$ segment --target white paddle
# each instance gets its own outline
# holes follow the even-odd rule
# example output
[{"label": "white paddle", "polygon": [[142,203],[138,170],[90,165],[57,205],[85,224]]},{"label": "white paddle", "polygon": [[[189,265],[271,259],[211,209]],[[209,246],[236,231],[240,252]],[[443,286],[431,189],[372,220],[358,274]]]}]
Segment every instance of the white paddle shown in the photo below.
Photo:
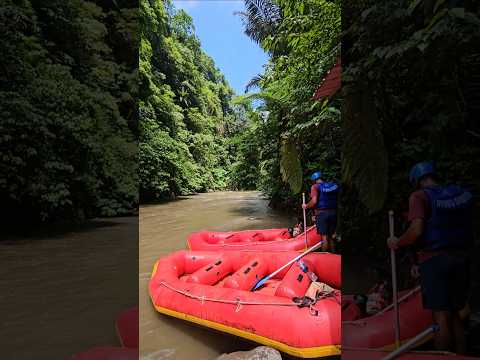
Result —
[{"label": "white paddle", "polygon": [[[399,319],[398,296],[397,286],[396,267],[396,255],[394,249],[390,249],[392,280],[393,300],[395,319],[395,340],[396,348],[398,349],[400,345],[400,323]],[[394,237],[394,214],[393,210],[389,210],[389,227],[390,237]]]},{"label": "white paddle", "polygon": [[304,256],[320,247],[324,242],[325,241],[321,241],[316,244],[301,254],[300,254],[272,273],[263,278],[258,281],[252,289],[251,291],[254,291],[261,287],[266,281],[270,279],[288,266],[290,265]]},{"label": "white paddle", "polygon": [[[303,220],[304,224],[303,224],[305,240],[305,249],[308,249],[307,235],[307,231],[306,214],[306,209],[302,207],[303,209]],[[302,193],[302,204],[305,205],[305,193]]]}]

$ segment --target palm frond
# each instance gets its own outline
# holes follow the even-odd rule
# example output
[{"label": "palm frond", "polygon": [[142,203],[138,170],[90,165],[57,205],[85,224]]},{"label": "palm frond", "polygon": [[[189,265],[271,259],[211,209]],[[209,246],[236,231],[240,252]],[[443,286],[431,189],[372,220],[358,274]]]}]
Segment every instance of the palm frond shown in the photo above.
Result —
[{"label": "palm frond", "polygon": [[234,12],[235,15],[239,15],[245,27],[244,33],[257,43],[260,43],[269,36],[274,34],[281,20],[281,8],[272,0],[245,0],[245,7],[246,11]]},{"label": "palm frond", "polygon": [[264,76],[260,74],[259,74],[255,76],[246,84],[244,93],[245,92],[246,94],[251,88],[260,87],[260,83],[263,79],[264,81]]},{"label": "palm frond", "polygon": [[248,104],[255,100],[260,100],[273,102],[280,103],[281,99],[273,93],[267,92],[260,92],[258,93],[249,93],[244,95],[240,95],[233,98],[232,100],[232,104],[235,105],[239,105]]}]

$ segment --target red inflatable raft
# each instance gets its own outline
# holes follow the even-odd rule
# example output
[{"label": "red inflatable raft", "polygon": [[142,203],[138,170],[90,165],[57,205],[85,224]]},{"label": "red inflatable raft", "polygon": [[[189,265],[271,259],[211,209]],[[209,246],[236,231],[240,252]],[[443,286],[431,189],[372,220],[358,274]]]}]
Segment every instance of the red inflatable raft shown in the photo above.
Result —
[{"label": "red inflatable raft", "polygon": [[[360,318],[352,298],[345,295],[342,299],[342,343],[343,347],[392,350],[395,347],[394,312],[392,304],[373,316],[364,318]],[[420,289],[416,288],[412,290],[399,293],[400,333],[401,341],[404,342],[412,338],[433,324],[431,311],[423,309]]]},{"label": "red inflatable raft", "polygon": [[[303,233],[293,238],[289,234],[288,229],[266,229],[264,230],[252,230],[233,232],[220,232],[202,231],[193,233],[188,236],[187,243],[190,250],[206,250],[210,251],[229,250],[248,250],[271,251],[297,251],[305,249],[305,236]],[[320,237],[316,232],[315,226],[311,226],[307,231],[307,242],[309,248],[320,241]]]},{"label": "red inflatable raft", "polygon": [[134,348],[139,348],[139,307],[134,307],[126,310],[121,313],[117,318],[115,322],[115,326],[117,333],[119,339],[123,347]]},{"label": "red inflatable raft", "polygon": [[[396,357],[394,359],[403,360],[473,360],[478,358],[469,357],[457,355],[452,353],[438,352],[433,351],[429,352],[411,351],[413,352],[407,352]],[[380,360],[387,356],[390,352],[382,351],[358,350],[353,350],[344,349],[342,352],[342,360]]]},{"label": "red inflatable raft", "polygon": [[[319,297],[316,303],[301,307],[291,299],[304,296],[311,281],[296,263],[280,272],[272,279],[266,282],[265,286],[254,292],[250,291],[258,280],[271,273],[299,254],[295,252],[232,252],[178,251],[157,261],[154,267],[149,286],[149,293],[154,306],[160,313],[175,317],[238,336],[269,346],[298,357],[314,358],[340,354],[341,300],[340,290],[334,290]],[[318,276],[319,280],[336,289],[341,287],[341,269],[340,256],[326,253],[310,253],[303,258],[304,263]]]}]

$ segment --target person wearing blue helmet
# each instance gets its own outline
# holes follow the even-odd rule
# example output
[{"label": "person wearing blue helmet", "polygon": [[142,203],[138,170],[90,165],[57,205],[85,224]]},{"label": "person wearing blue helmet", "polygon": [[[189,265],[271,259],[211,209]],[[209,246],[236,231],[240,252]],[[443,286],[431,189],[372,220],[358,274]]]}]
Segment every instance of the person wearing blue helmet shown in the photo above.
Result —
[{"label": "person wearing blue helmet", "polygon": [[337,215],[336,211],[337,207],[337,195],[340,187],[334,182],[323,181],[322,172],[318,171],[312,174],[311,179],[314,183],[311,188],[310,193],[310,201],[306,204],[301,206],[305,209],[314,209],[315,221],[317,232],[325,242],[322,247],[322,251],[335,251],[333,236],[335,234],[337,222]]},{"label": "person wearing blue helmet", "polygon": [[469,289],[469,264],[468,253],[473,241],[472,218],[471,212],[473,197],[470,192],[456,185],[443,186],[439,184],[434,164],[430,162],[421,162],[412,167],[409,178],[411,183],[415,188],[409,199],[408,221],[411,223],[405,233],[398,238],[392,237],[388,239],[388,246],[392,249],[407,245],[414,244],[418,250],[417,255],[418,266],[422,291],[422,300],[424,308],[432,311],[434,322],[439,325],[440,330],[434,335],[435,346],[438,350],[447,351],[454,351],[461,354],[466,353],[466,343],[463,325],[460,313],[467,305],[467,300]]}]

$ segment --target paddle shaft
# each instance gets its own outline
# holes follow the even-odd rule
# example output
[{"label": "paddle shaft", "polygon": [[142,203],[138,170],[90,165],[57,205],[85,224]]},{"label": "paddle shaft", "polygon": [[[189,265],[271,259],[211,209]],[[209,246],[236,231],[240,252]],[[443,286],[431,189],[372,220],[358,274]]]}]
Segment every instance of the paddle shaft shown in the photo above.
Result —
[{"label": "paddle shaft", "polygon": [[[302,207],[303,209],[303,217],[304,227],[305,245],[305,249],[308,249],[307,232],[306,214],[306,209]],[[302,193],[302,204],[305,205],[305,193]]]},{"label": "paddle shaft", "polygon": [[393,359],[407,351],[420,341],[423,340],[428,337],[433,333],[438,331],[438,325],[434,325],[429,327],[414,337],[412,338],[404,344],[383,358],[382,360],[389,360]]},{"label": "paddle shaft", "polygon": [[270,278],[277,274],[284,269],[295,262],[296,261],[297,261],[307,254],[315,250],[320,247],[323,243],[324,242],[319,242],[307,250],[303,253],[299,255],[281,267],[269,275],[268,278]]},{"label": "paddle shaft", "polygon": [[[396,255],[394,249],[390,249],[391,265],[392,279],[393,301],[394,306],[395,322],[394,327],[395,325],[395,340],[396,348],[399,348],[400,344],[400,324],[399,317],[398,298],[396,268]],[[394,214],[391,209],[389,212],[389,226],[390,238],[394,237]]]},{"label": "paddle shaft", "polygon": [[256,289],[266,281],[274,276],[287,267],[300,259],[304,256],[322,246],[323,242],[324,241],[321,241],[316,244],[301,254],[300,254],[275,271],[269,275],[258,281],[253,288],[252,291],[256,290]]}]

